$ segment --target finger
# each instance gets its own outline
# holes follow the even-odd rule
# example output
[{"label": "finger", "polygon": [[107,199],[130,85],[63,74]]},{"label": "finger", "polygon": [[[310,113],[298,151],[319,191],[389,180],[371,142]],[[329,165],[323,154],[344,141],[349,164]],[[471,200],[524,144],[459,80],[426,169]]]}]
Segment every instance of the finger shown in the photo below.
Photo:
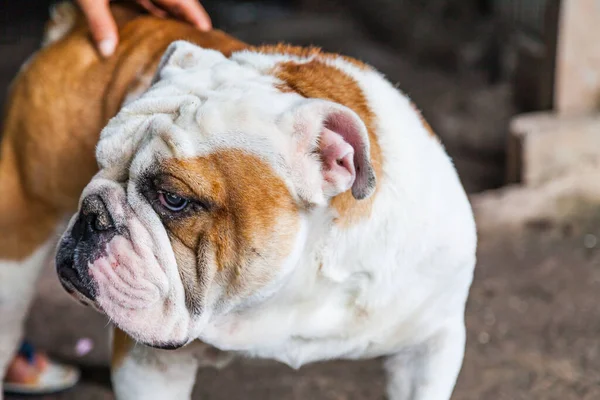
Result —
[{"label": "finger", "polygon": [[118,40],[117,27],[109,7],[108,0],[77,0],[87,20],[93,38],[102,56],[108,57],[114,53]]},{"label": "finger", "polygon": [[155,0],[153,1],[167,11],[191,23],[201,30],[206,31],[212,29],[212,23],[208,14],[202,5],[196,0]]},{"label": "finger", "polygon": [[155,5],[151,0],[137,0],[137,3],[140,5],[149,12],[155,16],[159,17],[160,18],[166,18],[168,15],[168,13]]}]

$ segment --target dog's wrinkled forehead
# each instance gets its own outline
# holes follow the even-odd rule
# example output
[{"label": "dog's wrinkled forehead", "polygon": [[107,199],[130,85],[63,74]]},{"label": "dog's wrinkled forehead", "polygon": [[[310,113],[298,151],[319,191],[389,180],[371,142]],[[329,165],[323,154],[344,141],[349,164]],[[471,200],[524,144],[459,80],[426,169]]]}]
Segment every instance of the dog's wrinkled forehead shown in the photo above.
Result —
[{"label": "dog's wrinkled forehead", "polygon": [[97,149],[97,158],[101,168],[122,171],[131,166],[132,157],[140,152],[150,143],[154,157],[171,156],[182,158],[197,156],[225,147],[236,147],[265,156],[265,149],[273,148],[273,141],[281,140],[276,133],[276,119],[285,109],[290,107],[300,97],[282,93],[276,88],[277,79],[270,75],[261,73],[251,66],[241,65],[216,51],[204,49],[185,42],[176,42],[169,47],[160,64],[152,87],[138,99],[125,106],[109,123],[103,131]]}]

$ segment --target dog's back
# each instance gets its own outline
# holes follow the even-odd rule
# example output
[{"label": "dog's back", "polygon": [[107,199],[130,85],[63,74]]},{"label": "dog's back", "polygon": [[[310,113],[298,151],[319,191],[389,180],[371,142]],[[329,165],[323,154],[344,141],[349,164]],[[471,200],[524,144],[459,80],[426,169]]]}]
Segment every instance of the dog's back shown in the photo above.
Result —
[{"label": "dog's back", "polygon": [[0,231],[11,233],[0,237],[0,259],[18,259],[28,254],[51,234],[58,220],[75,209],[80,192],[97,170],[94,151],[101,129],[129,96],[134,96],[147,88],[163,53],[171,42],[182,39],[227,53],[244,48],[244,44],[219,31],[203,33],[188,25],[177,21],[160,19],[146,15],[135,7],[115,6],[111,7],[119,27],[120,44],[114,56],[106,60],[101,58],[92,44],[87,26],[81,13],[71,3],[62,3],[54,9],[46,31],[45,46],[26,63],[12,85],[5,114],[0,155],[0,187],[6,195],[0,197]]}]

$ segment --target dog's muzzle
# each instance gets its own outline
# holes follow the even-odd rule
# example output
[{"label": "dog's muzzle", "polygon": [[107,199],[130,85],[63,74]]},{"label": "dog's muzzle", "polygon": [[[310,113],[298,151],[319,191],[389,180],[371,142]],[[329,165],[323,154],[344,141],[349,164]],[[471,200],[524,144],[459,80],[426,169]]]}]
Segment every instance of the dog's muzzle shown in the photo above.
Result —
[{"label": "dog's muzzle", "polygon": [[101,196],[97,195],[90,195],[83,200],[79,214],[70,231],[65,233],[59,245],[56,258],[56,267],[59,278],[65,289],[72,294],[76,292],[93,301],[96,295],[97,288],[89,273],[89,265],[104,254],[106,245],[117,233],[115,224]]}]

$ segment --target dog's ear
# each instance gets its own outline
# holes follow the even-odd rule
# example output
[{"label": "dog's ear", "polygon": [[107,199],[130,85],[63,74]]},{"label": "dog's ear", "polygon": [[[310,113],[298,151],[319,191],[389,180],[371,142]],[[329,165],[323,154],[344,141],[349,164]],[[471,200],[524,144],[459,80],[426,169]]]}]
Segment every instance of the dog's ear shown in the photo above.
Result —
[{"label": "dog's ear", "polygon": [[213,65],[226,59],[222,53],[211,49],[206,49],[186,41],[182,40],[178,40],[171,43],[163,54],[151,84],[155,83],[159,80],[169,76],[171,73],[183,70],[200,67],[209,68]]},{"label": "dog's ear", "polygon": [[[368,134],[365,124],[354,111],[342,105],[328,101],[311,99],[304,102],[287,113],[283,119],[291,124],[296,146],[296,151],[309,157],[316,155],[320,164],[319,176],[321,196],[329,198],[350,190],[354,198],[361,200],[367,198],[375,191],[376,179],[370,158],[370,146]],[[314,178],[311,182],[304,182],[304,189],[315,191]],[[315,198],[314,193],[305,197]]]}]

